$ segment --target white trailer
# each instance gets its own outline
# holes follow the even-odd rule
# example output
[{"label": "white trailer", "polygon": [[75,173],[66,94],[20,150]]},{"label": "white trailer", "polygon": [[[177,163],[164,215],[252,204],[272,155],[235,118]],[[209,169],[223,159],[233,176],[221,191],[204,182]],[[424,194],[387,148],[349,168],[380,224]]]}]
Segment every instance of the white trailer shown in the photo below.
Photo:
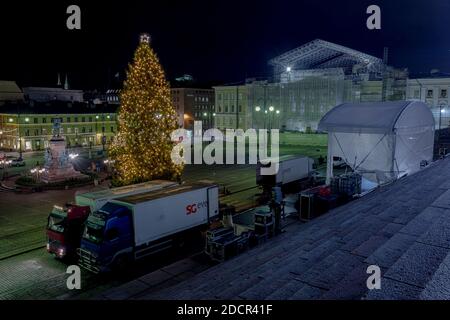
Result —
[{"label": "white trailer", "polygon": [[208,224],[210,220],[218,216],[219,212],[218,198],[219,194],[217,185],[212,185],[200,183],[198,184],[180,185],[155,192],[146,193],[113,200],[111,202],[126,206],[131,209],[133,219],[135,247],[199,226]]},{"label": "white trailer", "polygon": [[269,159],[269,163],[265,162],[262,164],[258,162],[256,170],[256,179],[258,185],[267,186],[282,186],[292,182],[301,180],[312,176],[314,160],[308,157],[302,157],[284,156],[279,158],[279,168],[277,173],[273,175],[261,175],[261,167],[269,167],[274,159]]},{"label": "white trailer", "polygon": [[168,187],[177,185],[177,183],[175,182],[163,180],[154,180],[146,182],[127,186],[126,186],[103,190],[79,194],[75,194],[75,204],[79,206],[89,206],[91,211],[92,212],[96,211],[104,205],[108,201],[116,198],[148,192],[162,189]]}]

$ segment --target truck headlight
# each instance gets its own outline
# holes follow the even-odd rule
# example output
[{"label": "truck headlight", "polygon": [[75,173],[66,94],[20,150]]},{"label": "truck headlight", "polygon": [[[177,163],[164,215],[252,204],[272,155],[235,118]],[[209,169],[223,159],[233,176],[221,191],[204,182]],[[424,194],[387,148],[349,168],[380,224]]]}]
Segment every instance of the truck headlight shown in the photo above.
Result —
[{"label": "truck headlight", "polygon": [[58,251],[58,255],[59,257],[63,257],[65,254],[65,249],[63,248],[59,248]]}]

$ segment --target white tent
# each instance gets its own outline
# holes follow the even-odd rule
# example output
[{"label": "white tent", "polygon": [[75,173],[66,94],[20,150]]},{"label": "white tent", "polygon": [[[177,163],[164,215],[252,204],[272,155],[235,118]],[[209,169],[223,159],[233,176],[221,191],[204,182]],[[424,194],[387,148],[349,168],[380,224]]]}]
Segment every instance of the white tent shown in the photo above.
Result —
[{"label": "white tent", "polygon": [[361,173],[366,179],[381,184],[395,179],[404,175],[414,173],[420,169],[421,162],[426,161],[430,162],[433,156],[434,134],[434,118],[430,109],[425,103],[414,101],[396,101],[394,102],[346,103],[337,106],[330,110],[321,120],[318,127],[319,131],[328,132],[327,182],[333,175],[333,157],[341,157],[353,170]]}]

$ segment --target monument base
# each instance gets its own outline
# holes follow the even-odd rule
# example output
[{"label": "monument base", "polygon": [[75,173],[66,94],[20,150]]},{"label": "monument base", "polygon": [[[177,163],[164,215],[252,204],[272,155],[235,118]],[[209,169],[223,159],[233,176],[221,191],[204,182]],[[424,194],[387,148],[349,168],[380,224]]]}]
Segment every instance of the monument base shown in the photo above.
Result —
[{"label": "monument base", "polygon": [[68,180],[74,179],[79,180],[83,180],[89,178],[89,176],[82,174],[71,167],[69,168],[55,168],[50,170],[46,170],[43,175],[42,175],[40,180],[45,183],[49,183],[62,182]]}]

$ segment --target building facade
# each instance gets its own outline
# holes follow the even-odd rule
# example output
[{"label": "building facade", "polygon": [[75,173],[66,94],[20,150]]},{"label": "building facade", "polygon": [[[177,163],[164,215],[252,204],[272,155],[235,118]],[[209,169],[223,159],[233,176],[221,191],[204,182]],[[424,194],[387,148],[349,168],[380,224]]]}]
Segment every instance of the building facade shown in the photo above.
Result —
[{"label": "building facade", "polygon": [[5,105],[4,110],[0,110],[0,149],[6,150],[23,151],[32,151],[43,150],[48,147],[48,141],[52,136],[52,127],[54,119],[59,119],[61,123],[61,133],[65,138],[67,143],[67,147],[90,147],[102,145],[108,146],[113,141],[114,137],[117,133],[117,106],[111,105],[98,105],[94,106],[82,103],[61,103],[27,104],[23,104],[18,107],[15,105]]},{"label": "building facade", "polygon": [[84,102],[83,94],[83,90],[76,90],[60,88],[42,87],[24,87],[23,90],[25,98],[30,101],[40,102],[55,101],[80,102]]},{"label": "building facade", "polygon": [[220,86],[214,87],[215,93],[215,103],[214,122],[214,126],[219,129],[243,129],[245,130],[252,127],[252,115],[249,109],[249,93],[248,86],[244,85],[237,85],[233,86]]},{"label": "building facade", "polygon": [[436,129],[446,128],[450,127],[450,112],[449,103],[450,81],[450,77],[431,77],[427,78],[418,78],[408,79],[407,84],[407,96],[408,100],[416,100],[424,102],[430,107],[435,119],[435,123]]},{"label": "building facade", "polygon": [[188,130],[193,130],[194,121],[202,121],[202,126],[204,130],[206,130],[213,127],[214,123],[214,89],[186,88],[171,88],[171,92],[172,102],[177,113],[178,121],[179,126]]}]

